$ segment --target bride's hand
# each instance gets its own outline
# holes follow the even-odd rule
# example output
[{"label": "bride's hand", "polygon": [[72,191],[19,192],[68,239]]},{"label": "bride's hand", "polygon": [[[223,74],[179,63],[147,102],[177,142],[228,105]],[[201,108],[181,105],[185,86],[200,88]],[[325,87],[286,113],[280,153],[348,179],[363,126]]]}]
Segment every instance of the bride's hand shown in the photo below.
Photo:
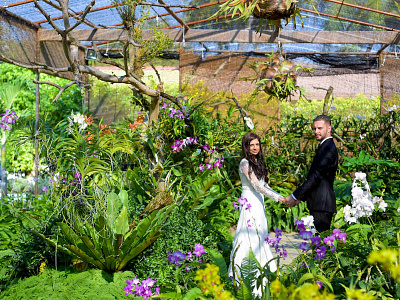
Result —
[{"label": "bride's hand", "polygon": [[284,197],[280,197],[277,199],[281,202],[282,202],[286,199]]}]

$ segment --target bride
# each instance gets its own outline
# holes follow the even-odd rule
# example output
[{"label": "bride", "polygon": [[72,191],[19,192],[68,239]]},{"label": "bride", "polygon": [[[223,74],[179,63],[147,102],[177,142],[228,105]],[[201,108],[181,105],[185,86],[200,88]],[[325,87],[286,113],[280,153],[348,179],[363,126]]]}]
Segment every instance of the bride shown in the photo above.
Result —
[{"label": "bride", "polygon": [[[240,215],[233,243],[233,248],[230,257],[229,275],[234,278],[239,282],[238,277],[240,277],[240,269],[243,259],[248,255],[251,249],[262,268],[263,266],[274,257],[273,256],[269,246],[265,239],[268,235],[268,228],[264,204],[264,195],[276,201],[284,201],[283,197],[268,186],[266,182],[268,178],[259,137],[255,133],[249,132],[243,136],[242,143],[242,159],[239,166],[239,173],[242,184],[242,194],[239,200],[240,208]],[[274,272],[277,268],[275,262],[273,261],[269,263],[270,270]],[[256,294],[261,294],[256,288],[255,290]]]}]

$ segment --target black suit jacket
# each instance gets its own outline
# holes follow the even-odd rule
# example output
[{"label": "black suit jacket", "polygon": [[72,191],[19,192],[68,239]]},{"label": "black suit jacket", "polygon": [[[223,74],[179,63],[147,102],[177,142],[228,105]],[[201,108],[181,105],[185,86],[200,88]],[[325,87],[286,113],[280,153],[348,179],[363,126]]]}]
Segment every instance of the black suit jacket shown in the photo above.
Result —
[{"label": "black suit jacket", "polygon": [[308,173],[306,182],[293,192],[294,197],[299,200],[307,201],[307,206],[309,210],[314,210],[332,212],[336,212],[336,199],[333,188],[333,184],[338,166],[338,152],[335,144],[333,138],[329,138],[320,145],[318,147],[310,169]]}]

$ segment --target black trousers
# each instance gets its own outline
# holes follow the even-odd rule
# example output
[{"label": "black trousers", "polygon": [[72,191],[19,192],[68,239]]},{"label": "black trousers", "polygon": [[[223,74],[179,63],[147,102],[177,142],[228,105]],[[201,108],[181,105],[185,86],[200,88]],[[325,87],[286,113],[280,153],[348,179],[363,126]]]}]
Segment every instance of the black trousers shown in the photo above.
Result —
[{"label": "black trousers", "polygon": [[314,223],[315,227],[318,232],[322,232],[330,229],[330,227],[333,216],[334,213],[325,211],[310,211],[310,213],[314,218]]}]

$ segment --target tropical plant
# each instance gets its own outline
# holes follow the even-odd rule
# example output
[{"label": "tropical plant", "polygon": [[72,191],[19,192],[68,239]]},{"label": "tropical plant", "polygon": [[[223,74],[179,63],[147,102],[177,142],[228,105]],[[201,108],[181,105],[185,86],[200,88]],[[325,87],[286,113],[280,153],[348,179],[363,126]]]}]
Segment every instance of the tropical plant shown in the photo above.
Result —
[{"label": "tropical plant", "polygon": [[110,193],[108,197],[107,210],[104,215],[100,215],[91,223],[87,221],[81,222],[80,218],[74,218],[72,225],[62,222],[58,223],[63,233],[64,241],[60,242],[46,237],[41,233],[34,231],[33,233],[42,238],[61,251],[78,258],[103,270],[109,272],[114,272],[123,269],[127,263],[139,254],[153,242],[160,237],[162,233],[161,228],[174,206],[169,206],[153,212],[136,224],[129,224],[127,212],[128,202],[128,195],[126,191],[122,190],[118,196],[114,193]]},{"label": "tropical plant", "polygon": [[[238,19],[247,21],[250,16],[260,19],[258,31],[262,31],[263,20],[267,20],[267,25],[271,24],[281,28],[281,20],[285,19],[286,23],[293,21],[294,26],[296,26],[296,17],[299,17],[302,24],[303,24],[302,17],[296,0],[279,1],[273,0],[229,0],[219,6],[220,8],[212,17],[229,14],[230,12],[234,18],[239,11],[240,15]],[[304,0],[304,2],[308,3],[315,8],[310,0]]]},{"label": "tropical plant", "polygon": [[307,68],[296,65],[291,61],[285,59],[281,54],[275,53],[268,54],[269,62],[260,62],[256,61],[249,65],[248,66],[256,72],[256,76],[241,79],[244,80],[256,81],[257,85],[256,93],[260,90],[262,90],[269,95],[268,101],[274,97],[281,101],[289,98],[297,92],[300,93],[300,99],[306,91],[297,85],[297,75],[300,71],[305,72],[311,72],[313,68]]}]

